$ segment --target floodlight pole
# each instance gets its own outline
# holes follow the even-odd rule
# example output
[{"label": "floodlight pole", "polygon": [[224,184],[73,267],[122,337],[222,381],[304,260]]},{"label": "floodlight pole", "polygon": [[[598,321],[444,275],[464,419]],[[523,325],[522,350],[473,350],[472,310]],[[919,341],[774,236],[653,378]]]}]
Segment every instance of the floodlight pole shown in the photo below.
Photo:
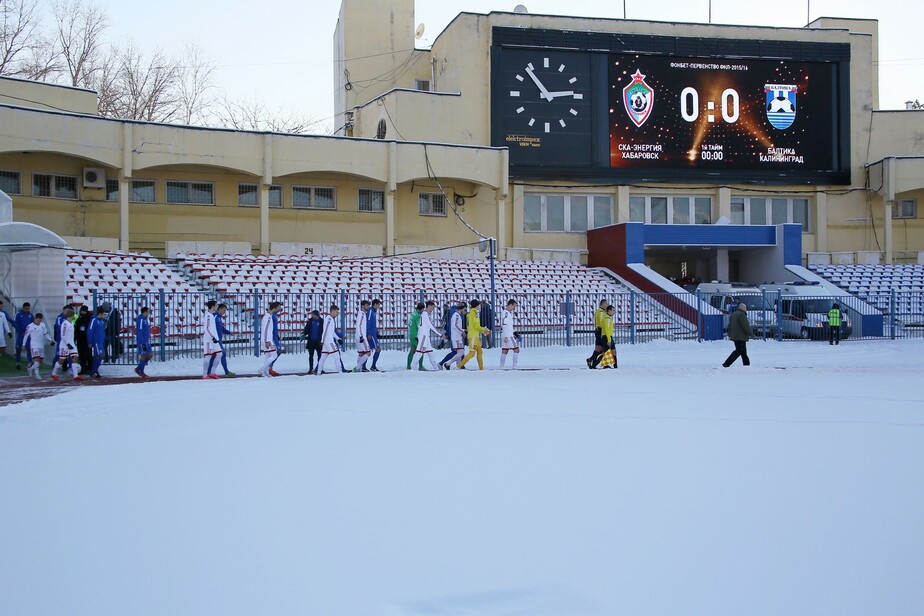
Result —
[{"label": "floodlight pole", "polygon": [[489,246],[490,285],[491,305],[491,314],[492,316],[490,326],[492,335],[494,331],[496,322],[496,292],[495,277],[496,243],[496,239],[492,237],[488,238]]}]

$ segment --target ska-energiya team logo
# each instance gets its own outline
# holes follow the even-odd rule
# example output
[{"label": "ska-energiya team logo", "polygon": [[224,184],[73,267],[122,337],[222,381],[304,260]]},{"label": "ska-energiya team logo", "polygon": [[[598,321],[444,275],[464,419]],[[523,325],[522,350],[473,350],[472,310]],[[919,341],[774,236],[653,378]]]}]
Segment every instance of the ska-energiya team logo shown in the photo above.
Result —
[{"label": "ska-energiya team logo", "polygon": [[796,99],[798,87],[794,85],[765,84],[765,89],[767,106],[766,113],[771,125],[780,130],[787,130],[793,123],[797,114]]},{"label": "ska-energiya team logo", "polygon": [[645,81],[645,77],[638,69],[631,77],[632,81],[623,89],[623,103],[630,120],[638,127],[642,126],[650,115],[654,106],[655,98],[655,92]]}]

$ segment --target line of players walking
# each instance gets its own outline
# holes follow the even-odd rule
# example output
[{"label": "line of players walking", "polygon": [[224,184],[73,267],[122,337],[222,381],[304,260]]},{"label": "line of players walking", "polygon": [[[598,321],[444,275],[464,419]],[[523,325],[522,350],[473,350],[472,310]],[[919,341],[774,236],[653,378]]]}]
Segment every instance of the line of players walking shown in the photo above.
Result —
[{"label": "line of players walking", "polygon": [[[55,358],[51,378],[57,382],[61,370],[70,371],[75,380],[83,380],[87,376],[100,377],[99,369],[106,355],[107,311],[105,305],[98,308],[92,317],[87,317],[87,307],[81,307],[81,317],[77,319],[73,305],[66,305],[54,324],[54,338],[48,331],[42,314],[31,315],[28,303],[11,321],[17,332],[17,349],[26,348],[32,357],[27,371],[39,381],[46,343],[55,345]],[[474,299],[468,302],[460,301],[450,304],[441,330],[436,328],[435,301],[418,302],[407,319],[409,350],[405,369],[410,370],[416,357],[419,370],[428,371],[422,363],[427,359],[431,370],[465,369],[468,362],[475,358],[480,371],[484,369],[482,339],[492,334],[490,328],[481,323],[482,302]],[[375,300],[361,300],[359,311],[354,316],[352,327],[357,358],[355,368],[346,369],[341,352],[344,337],[337,324],[340,314],[339,306],[331,305],[327,314],[321,315],[317,309],[311,312],[301,335],[309,355],[309,375],[316,375],[331,372],[377,372],[381,348],[377,329],[383,302]],[[222,365],[226,378],[236,376],[228,367],[223,340],[231,332],[225,325],[227,305],[209,300],[201,324],[203,351],[203,379],[218,379],[217,368]],[[284,350],[280,337],[278,316],[283,307],[281,302],[270,302],[260,322],[259,341],[263,361],[258,375],[265,377],[281,376],[273,367]],[[594,352],[586,361],[589,368],[615,368],[614,308],[603,299],[594,316],[596,335]],[[513,351],[511,368],[517,369],[520,350],[520,336],[515,330],[516,300],[510,298],[501,312],[500,324],[501,344],[500,369],[506,368],[507,356]],[[142,379],[150,378],[145,370],[153,355],[148,307],[142,307],[135,318],[134,329],[139,361],[134,372]],[[438,363],[430,339],[433,334],[449,342],[449,351]],[[75,333],[78,329],[86,344],[75,343]],[[83,357],[83,346],[88,347],[89,357]],[[4,333],[0,325],[0,341]],[[19,329],[19,320],[26,326]]]},{"label": "line of players walking", "polygon": [[[451,307],[443,332],[437,329],[434,322],[435,301],[419,302],[408,318],[409,353],[407,359],[407,370],[411,369],[414,357],[418,357],[418,370],[424,370],[423,361],[426,357],[432,370],[464,369],[467,362],[475,358],[480,369],[484,370],[481,337],[490,334],[490,329],[480,323],[480,300],[472,300],[467,304],[461,301]],[[327,314],[322,315],[316,310],[312,311],[302,333],[309,355],[309,375],[327,374],[326,367],[333,363],[331,372],[377,372],[381,346],[379,342],[378,323],[382,302],[376,300],[362,300],[353,321],[353,331],[357,358],[355,367],[350,371],[344,365],[341,350],[344,336],[337,326],[340,310],[338,305],[331,305]],[[203,379],[218,379],[217,367],[220,362],[225,367],[226,377],[235,375],[228,372],[222,338],[227,332],[221,320],[226,306],[209,300],[202,323],[203,357]],[[260,321],[259,346],[263,359],[259,374],[264,377],[280,376],[273,366],[284,350],[279,333],[278,314],[282,308],[281,302],[271,302]],[[517,368],[520,338],[513,329],[517,302],[511,298],[501,314],[501,336],[502,342],[500,367],[505,368],[508,352],[513,351],[512,368]],[[431,338],[432,333],[450,341],[451,350],[439,363],[434,359]],[[139,350],[148,348],[149,339],[139,333]],[[135,372],[144,377],[143,365],[139,364]],[[464,354],[467,345],[470,353]]]}]

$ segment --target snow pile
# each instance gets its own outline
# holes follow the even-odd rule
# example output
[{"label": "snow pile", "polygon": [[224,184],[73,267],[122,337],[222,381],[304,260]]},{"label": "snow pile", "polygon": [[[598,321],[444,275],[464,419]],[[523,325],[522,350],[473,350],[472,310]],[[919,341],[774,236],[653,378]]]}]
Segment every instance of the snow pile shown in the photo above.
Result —
[{"label": "snow pile", "polygon": [[[752,367],[719,368],[732,344],[660,343],[619,348],[619,371],[559,370],[430,373],[404,372],[404,355],[386,353],[381,365],[398,371],[378,374],[166,382],[75,389],[63,395],[0,409],[0,609],[3,614],[226,614],[544,615],[681,614],[913,614],[924,610],[921,556],[924,545],[924,341],[841,344],[751,343]],[[523,350],[522,368],[580,366],[588,349]],[[152,365],[153,374],[196,373],[200,361]],[[280,370],[304,370],[305,356],[282,357]],[[259,358],[232,358],[232,370],[256,370]],[[486,364],[497,366],[497,351],[486,352]]]}]

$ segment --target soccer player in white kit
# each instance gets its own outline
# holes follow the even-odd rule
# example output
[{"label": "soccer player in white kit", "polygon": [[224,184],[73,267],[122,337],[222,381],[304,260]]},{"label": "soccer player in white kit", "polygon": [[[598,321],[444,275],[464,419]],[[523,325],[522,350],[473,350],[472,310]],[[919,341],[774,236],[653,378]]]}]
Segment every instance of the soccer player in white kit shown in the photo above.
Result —
[{"label": "soccer player in white kit", "polygon": [[339,307],[336,305],[331,305],[329,314],[325,315],[323,319],[321,347],[320,359],[318,364],[317,375],[324,375],[324,364],[328,357],[333,354],[337,354],[339,359],[340,350],[338,344],[338,339],[336,333],[336,327],[335,320],[339,314]]},{"label": "soccer player in white kit", "polygon": [[44,358],[44,348],[46,341],[54,344],[54,340],[50,335],[43,321],[43,313],[37,313],[34,318],[33,322],[28,325],[25,332],[24,341],[28,343],[31,355],[31,362],[27,369],[28,372],[32,373],[36,380],[41,380],[40,372],[40,367]]},{"label": "soccer player in white kit", "polygon": [[355,344],[358,355],[357,362],[354,372],[368,371],[363,368],[371,353],[368,337],[367,326],[368,323],[367,314],[372,302],[366,300],[362,300],[360,305],[361,309],[357,314],[355,320]]},{"label": "soccer player in white kit", "polygon": [[261,349],[263,356],[263,365],[259,373],[263,377],[271,377],[271,366],[278,356],[278,350],[274,342],[273,331],[273,316],[281,307],[281,302],[271,302],[268,306],[268,311],[262,316],[260,333]]},{"label": "soccer player in white kit", "polygon": [[435,308],[435,302],[431,300],[426,302],[425,309],[421,315],[421,319],[418,331],[418,344],[416,352],[425,355],[428,359],[434,371],[440,369],[436,361],[432,355],[433,348],[430,342],[430,333],[432,332],[440,335],[441,338],[445,338],[445,335],[435,328],[432,323],[432,314]]},{"label": "soccer player in white kit", "polygon": [[506,307],[502,312],[501,318],[502,336],[502,346],[500,362],[500,368],[504,368],[507,355],[510,350],[514,351],[512,368],[516,369],[518,361],[518,356],[520,351],[519,344],[514,332],[514,314],[518,303],[511,298],[507,303]]},{"label": "soccer player in white kit", "polygon": [[453,363],[458,364],[464,356],[465,350],[465,343],[466,329],[464,315],[467,307],[465,301],[460,301],[457,305],[457,309],[452,315],[450,322],[450,332],[451,348],[454,354],[450,359],[443,364],[446,370],[450,370]]},{"label": "soccer player in white kit", "polygon": [[72,319],[74,315],[73,307],[69,306],[64,309],[65,319],[61,322],[60,329],[60,342],[58,346],[58,354],[52,370],[51,377],[54,381],[59,381],[58,376],[59,368],[65,368],[69,360],[71,363],[71,370],[74,380],[84,380],[79,374],[79,360],[77,348],[74,339],[75,328]]},{"label": "soccer player in white kit", "polygon": [[202,323],[202,336],[204,352],[203,373],[202,379],[220,379],[215,370],[220,361],[222,352],[218,337],[217,329],[215,319],[215,315],[217,303],[215,300],[209,300],[206,304],[207,309],[203,316]]}]

